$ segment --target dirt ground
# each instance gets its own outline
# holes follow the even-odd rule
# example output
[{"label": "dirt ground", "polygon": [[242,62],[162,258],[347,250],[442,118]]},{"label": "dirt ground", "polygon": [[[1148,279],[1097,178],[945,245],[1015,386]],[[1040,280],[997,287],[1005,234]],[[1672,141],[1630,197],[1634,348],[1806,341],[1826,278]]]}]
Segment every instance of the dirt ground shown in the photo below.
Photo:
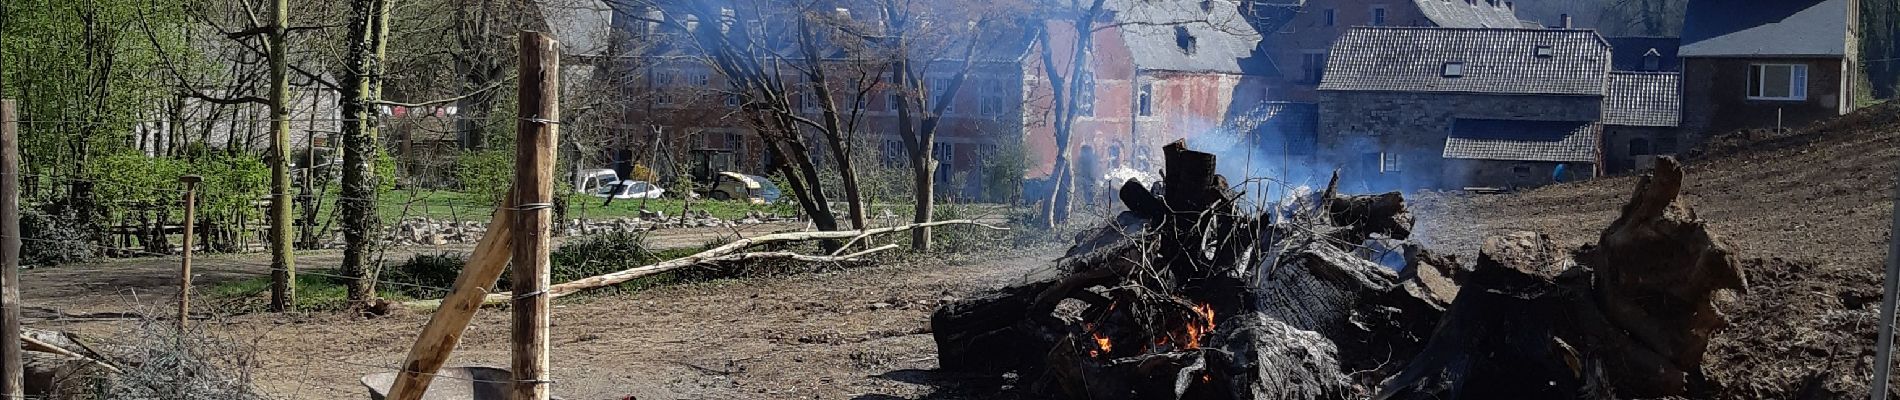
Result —
[{"label": "dirt ground", "polygon": [[[1041,274],[1059,252],[1048,248],[963,255],[809,274],[718,281],[558,302],[553,315],[555,393],[570,399],[993,399],[995,385],[970,384],[932,371],[936,362],[927,319],[938,303]],[[1715,338],[1705,364],[1713,399],[1864,397],[1872,361],[1873,325],[1894,193],[1894,172],[1900,169],[1900,106],[1886,106],[1814,130],[1729,136],[1688,166],[1686,196],[1701,217],[1741,253],[1750,285],[1748,292],[1723,302],[1733,324]],[[213,332],[255,345],[263,362],[254,379],[267,392],[288,399],[364,398],[356,379],[366,373],[391,371],[428,315],[409,312],[374,318],[327,314],[221,316],[206,323]],[[1636,180],[1626,177],[1577,182],[1498,196],[1427,192],[1408,195],[1420,223],[1414,236],[1432,249],[1458,254],[1469,263],[1484,236],[1508,230],[1535,230],[1573,247],[1593,242],[1630,193]],[[24,298],[44,318],[48,308],[67,313],[123,311],[169,298],[175,260],[148,259],[23,272]],[[506,365],[507,315],[499,310],[482,312],[450,364]],[[267,257],[254,254],[211,257],[198,268],[200,281],[262,274]],[[36,320],[30,326],[110,337],[124,329],[124,321]],[[665,240],[683,246],[703,243],[717,232],[685,232]],[[315,252],[302,258],[305,267],[335,265],[335,253]]]},{"label": "dirt ground", "polygon": [[[1687,163],[1685,195],[1699,216],[1740,252],[1750,291],[1722,305],[1732,324],[1714,339],[1704,366],[1719,399],[1866,397],[1873,361],[1874,327],[1893,208],[1896,171],[1900,171],[1900,105],[1890,103],[1811,129],[1783,133],[1747,132],[1719,138],[1704,157]],[[1431,248],[1451,250],[1470,262],[1483,236],[1506,230],[1537,230],[1570,247],[1591,243],[1615,217],[1634,187],[1636,178],[1624,177],[1558,185],[1508,195],[1472,196],[1444,193],[1419,193],[1409,198],[1420,219],[1417,235]]]},{"label": "dirt ground", "polygon": [[[928,331],[928,316],[940,302],[1026,279],[1060,254],[1056,247],[983,255],[964,255],[798,275],[725,280],[556,302],[553,323],[555,394],[570,399],[934,399],[993,398],[985,391],[947,384],[947,378],[934,373],[934,345]],[[394,370],[429,315],[401,310],[388,316],[366,318],[338,313],[223,315],[204,322],[209,332],[255,349],[261,363],[253,379],[267,394],[286,399],[366,398],[358,379],[365,374]],[[25,301],[39,310],[30,327],[71,331],[107,342],[124,333],[132,321],[51,319],[51,309],[70,314],[165,310],[174,292],[176,259],[149,259],[24,271]],[[509,318],[505,310],[484,310],[473,323],[450,365],[507,366]],[[202,282],[263,274],[266,255],[217,256],[201,262],[197,279]],[[304,266],[334,266],[336,254],[318,251],[301,259]],[[682,232],[667,237],[695,246],[703,232]],[[408,253],[455,249],[409,249]]]}]

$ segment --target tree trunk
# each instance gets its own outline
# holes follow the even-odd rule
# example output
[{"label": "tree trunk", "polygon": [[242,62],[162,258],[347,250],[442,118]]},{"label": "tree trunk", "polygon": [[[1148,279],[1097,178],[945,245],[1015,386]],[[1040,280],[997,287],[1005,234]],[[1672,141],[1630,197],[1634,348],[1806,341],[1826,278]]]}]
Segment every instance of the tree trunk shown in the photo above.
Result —
[{"label": "tree trunk", "polygon": [[369,257],[378,232],[375,199],[377,188],[374,166],[376,150],[375,108],[373,102],[379,93],[381,41],[386,27],[388,12],[388,0],[351,0],[355,15],[350,24],[350,42],[347,56],[345,95],[342,107],[347,120],[343,127],[343,183],[338,202],[342,212],[345,247],[340,272],[351,281],[348,286],[348,299],[353,304],[364,304],[374,297],[374,273],[371,269]]},{"label": "tree trunk", "polygon": [[290,228],[291,224],[290,183],[289,174],[290,150],[288,98],[287,53],[285,36],[288,23],[288,0],[275,0],[272,11],[273,19],[270,35],[270,54],[272,84],[270,98],[272,115],[271,184],[269,241],[272,253],[272,282],[271,311],[282,312],[294,307],[295,267]]}]

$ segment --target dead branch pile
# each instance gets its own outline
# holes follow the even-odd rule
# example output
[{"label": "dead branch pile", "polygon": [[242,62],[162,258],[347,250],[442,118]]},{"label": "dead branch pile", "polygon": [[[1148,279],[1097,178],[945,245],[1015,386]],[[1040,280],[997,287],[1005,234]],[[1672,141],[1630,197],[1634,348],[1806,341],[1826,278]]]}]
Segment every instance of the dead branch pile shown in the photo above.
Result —
[{"label": "dead branch pile", "polygon": [[[1610,395],[1663,396],[1693,394],[1702,350],[1723,319],[1710,300],[1719,289],[1740,289],[1743,283],[1729,251],[1676,198],[1681,175],[1674,161],[1663,162],[1597,246],[1566,254],[1533,232],[1492,237],[1474,266],[1432,253],[1408,242],[1413,222],[1400,194],[1340,195],[1331,186],[1318,195],[1297,197],[1270,210],[1241,210],[1226,179],[1214,173],[1215,157],[1175,143],[1165,147],[1165,177],[1152,187],[1131,180],[1119,193],[1128,210],[1103,227],[1078,235],[1076,243],[1058,263],[1059,276],[999,289],[943,306],[931,318],[943,370],[995,375],[1014,373],[1029,382],[1018,387],[1033,394],[1073,399],[1108,399],[1591,398]],[[1403,268],[1396,272],[1378,262],[1378,248],[1402,253]]]}]

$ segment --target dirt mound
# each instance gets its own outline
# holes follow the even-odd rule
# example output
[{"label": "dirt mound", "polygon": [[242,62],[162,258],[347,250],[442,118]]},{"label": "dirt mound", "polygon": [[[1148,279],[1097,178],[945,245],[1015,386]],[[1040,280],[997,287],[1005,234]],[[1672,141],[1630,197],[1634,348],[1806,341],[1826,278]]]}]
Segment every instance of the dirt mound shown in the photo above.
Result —
[{"label": "dirt mound", "polygon": [[[1731,315],[1731,326],[1714,337],[1704,366],[1716,399],[1865,397],[1873,355],[1873,332],[1891,215],[1896,172],[1900,172],[1900,103],[1870,107],[1806,129],[1784,132],[1744,132],[1725,136],[1689,165],[1684,196],[1713,230],[1733,244],[1749,278],[1749,292],[1720,308]],[[1599,228],[1611,222],[1635,178],[1617,177],[1550,186],[1514,194],[1485,196],[1450,193],[1421,193],[1411,196],[1420,217],[1415,237],[1424,244],[1472,258],[1478,239],[1501,231],[1530,230],[1547,233],[1562,246],[1575,246],[1595,240]]]}]

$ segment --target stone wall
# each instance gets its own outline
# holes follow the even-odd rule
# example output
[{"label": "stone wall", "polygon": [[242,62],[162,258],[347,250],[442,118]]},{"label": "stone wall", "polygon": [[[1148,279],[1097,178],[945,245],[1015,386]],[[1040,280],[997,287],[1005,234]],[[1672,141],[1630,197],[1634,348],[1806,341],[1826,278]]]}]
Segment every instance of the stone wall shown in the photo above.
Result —
[{"label": "stone wall", "polygon": [[[1442,93],[1322,91],[1320,104],[1319,141],[1321,161],[1340,167],[1343,185],[1350,190],[1379,190],[1463,187],[1469,182],[1448,182],[1445,161],[1442,157],[1445,142],[1454,119],[1492,119],[1594,121],[1601,118],[1601,96],[1551,96]],[[1381,154],[1396,155],[1396,162],[1382,170]]]},{"label": "stone wall", "polygon": [[[1841,80],[1845,73],[1840,59],[1764,58],[1689,58],[1684,60],[1683,85],[1683,127],[1690,141],[1699,142],[1709,137],[1741,129],[1773,128],[1779,120],[1784,127],[1795,128],[1851,112],[1851,82]],[[1807,96],[1805,100],[1756,100],[1748,98],[1751,64],[1802,64],[1808,66]]]}]

